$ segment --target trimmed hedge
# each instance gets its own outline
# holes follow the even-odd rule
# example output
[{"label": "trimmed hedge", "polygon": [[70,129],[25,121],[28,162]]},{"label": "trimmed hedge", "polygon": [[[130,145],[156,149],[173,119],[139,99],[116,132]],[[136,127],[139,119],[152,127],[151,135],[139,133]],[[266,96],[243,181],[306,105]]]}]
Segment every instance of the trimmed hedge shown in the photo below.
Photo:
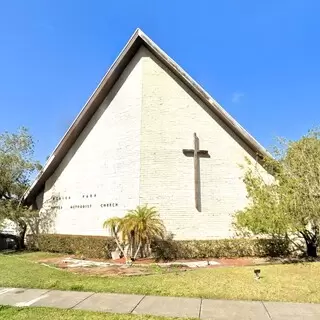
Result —
[{"label": "trimmed hedge", "polygon": [[154,257],[158,260],[190,259],[209,258],[220,258],[257,257],[261,257],[270,256],[274,257],[281,256],[286,256],[290,254],[289,246],[289,242],[281,239],[245,239],[200,240],[183,241],[163,240],[153,241],[152,250]]},{"label": "trimmed hedge", "polygon": [[[221,258],[253,257],[278,256],[286,256],[290,254],[289,245],[288,241],[276,239],[243,239],[195,240],[185,241],[165,240],[158,240],[153,242],[151,246],[152,253],[155,259],[165,261],[177,259]],[[116,245],[112,237],[51,234],[43,234],[36,236],[28,236],[27,241],[29,249],[51,252],[81,255],[87,258],[111,258],[111,252],[116,249]]]},{"label": "trimmed hedge", "polygon": [[62,253],[71,254],[82,255],[87,258],[111,258],[111,252],[117,247],[114,241],[111,237],[97,236],[66,235],[60,234],[42,234],[37,236],[29,235],[27,238],[27,247],[32,250],[37,250],[49,252]]}]

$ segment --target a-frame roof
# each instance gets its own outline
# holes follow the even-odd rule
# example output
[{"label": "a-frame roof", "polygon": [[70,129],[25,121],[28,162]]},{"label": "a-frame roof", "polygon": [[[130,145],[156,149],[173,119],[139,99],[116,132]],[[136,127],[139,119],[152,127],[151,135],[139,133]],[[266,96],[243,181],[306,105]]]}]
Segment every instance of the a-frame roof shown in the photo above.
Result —
[{"label": "a-frame roof", "polygon": [[109,69],[99,84],[56,147],[43,168],[31,186],[26,192],[24,196],[24,203],[31,204],[36,196],[43,190],[46,181],[54,172],[82,131],[105,98],[123,71],[142,44],[153,54],[181,81],[198,97],[242,140],[255,152],[261,156],[267,155],[267,151],[234,119],[195,81],[173,60],[162,50],[143,32],[138,28],[132,36]]}]

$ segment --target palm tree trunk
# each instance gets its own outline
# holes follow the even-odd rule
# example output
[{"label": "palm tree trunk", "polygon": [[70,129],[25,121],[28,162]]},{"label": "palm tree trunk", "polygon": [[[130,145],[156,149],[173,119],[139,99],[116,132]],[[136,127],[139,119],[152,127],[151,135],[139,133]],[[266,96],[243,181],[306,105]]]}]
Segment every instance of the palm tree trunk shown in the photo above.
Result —
[{"label": "palm tree trunk", "polygon": [[19,224],[19,248],[20,250],[25,249],[25,244],[24,239],[25,241],[25,235],[27,230],[27,226],[25,222],[24,221],[20,221]]},{"label": "palm tree trunk", "polygon": [[134,256],[134,258],[135,260],[140,250],[142,242],[140,241],[137,249]]},{"label": "palm tree trunk", "polygon": [[120,244],[120,243],[117,237],[115,235],[114,237],[115,241],[117,245],[117,246],[123,255],[126,256],[126,255],[121,245]]},{"label": "palm tree trunk", "polygon": [[150,257],[151,255],[151,248],[149,240],[148,240],[145,245],[145,255],[146,257]]},{"label": "palm tree trunk", "polygon": [[306,244],[306,249],[307,256],[312,257],[317,257],[318,239],[318,234],[311,234],[310,232],[304,231],[305,232],[300,232],[304,239]]}]

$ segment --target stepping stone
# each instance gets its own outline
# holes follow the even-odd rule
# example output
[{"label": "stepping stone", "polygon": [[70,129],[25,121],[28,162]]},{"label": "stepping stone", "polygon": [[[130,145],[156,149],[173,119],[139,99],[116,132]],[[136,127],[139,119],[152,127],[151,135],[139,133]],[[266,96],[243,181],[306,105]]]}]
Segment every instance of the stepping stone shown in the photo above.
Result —
[{"label": "stepping stone", "polygon": [[320,304],[296,303],[292,303],[270,302],[264,302],[265,305],[270,315],[273,320],[281,320],[285,319],[296,320],[300,319],[313,320],[320,320]]},{"label": "stepping stone", "polygon": [[48,292],[44,298],[31,305],[34,306],[49,307],[64,308],[72,308],[74,307],[88,297],[94,293],[90,292],[86,292],[68,291],[64,291],[54,290],[56,291],[52,291]]},{"label": "stepping stone", "polygon": [[200,319],[209,320],[238,320],[242,319],[259,320],[270,320],[269,316],[262,303],[257,301],[245,301],[223,300],[211,300],[203,299],[201,307]]},{"label": "stepping stone", "polygon": [[73,309],[87,310],[104,312],[121,313],[131,313],[133,309],[137,306],[144,296],[140,295],[120,294],[97,293],[91,296],[80,303]]},{"label": "stepping stone", "polygon": [[146,296],[140,303],[132,313],[135,314],[148,314],[160,316],[175,317],[183,317],[198,318],[200,310],[201,299],[193,298],[167,297]]},{"label": "stepping stone", "polygon": [[8,288],[5,288],[0,291],[0,305],[22,306],[28,306],[32,304],[31,302],[34,301],[40,297],[44,296],[49,290],[33,289]]}]

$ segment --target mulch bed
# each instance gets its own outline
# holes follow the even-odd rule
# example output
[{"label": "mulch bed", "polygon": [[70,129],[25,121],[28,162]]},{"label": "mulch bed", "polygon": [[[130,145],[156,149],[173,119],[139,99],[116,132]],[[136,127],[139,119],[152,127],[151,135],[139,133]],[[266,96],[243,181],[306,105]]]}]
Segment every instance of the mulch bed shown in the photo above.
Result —
[{"label": "mulch bed", "polygon": [[[68,258],[79,258],[75,256],[67,256],[65,257],[58,257],[42,259],[36,262],[51,266],[59,269],[63,269],[73,273],[104,277],[111,276],[131,276],[148,275],[158,273],[160,270],[152,270],[151,266],[156,264],[156,260],[147,258],[136,260],[132,266],[125,265],[125,258],[114,260],[92,259],[84,259],[87,261],[94,261],[114,263],[116,265],[96,267],[95,266],[85,267],[69,267],[68,263],[62,261]],[[219,259],[198,259],[178,260],[173,262],[178,263],[201,261],[215,261],[220,264],[207,266],[206,268],[234,267],[264,264],[268,263],[267,259],[259,258],[238,258],[232,259],[223,258]],[[189,268],[186,266],[171,266],[169,263],[168,266],[162,266],[163,272],[167,273],[170,272],[177,272],[177,267],[180,271],[195,270],[195,268]]]},{"label": "mulch bed", "polygon": [[[219,263],[219,265],[214,265],[208,267],[212,268],[214,267],[229,266],[244,266],[255,265],[265,263],[267,263],[267,259],[263,258],[255,258],[247,257],[249,258],[243,257],[245,258],[221,258],[217,259],[217,258],[195,259],[181,259],[170,262],[180,262],[182,263],[186,262],[207,261],[215,261]],[[156,264],[157,262],[156,260],[148,258],[143,258],[135,261],[135,264],[144,265],[152,264]],[[122,258],[121,259],[111,260],[106,260],[107,262],[116,263],[121,263],[125,264],[125,260],[126,259]],[[98,260],[91,259],[90,260],[96,261]],[[104,260],[100,260],[98,261],[102,261]]]}]

